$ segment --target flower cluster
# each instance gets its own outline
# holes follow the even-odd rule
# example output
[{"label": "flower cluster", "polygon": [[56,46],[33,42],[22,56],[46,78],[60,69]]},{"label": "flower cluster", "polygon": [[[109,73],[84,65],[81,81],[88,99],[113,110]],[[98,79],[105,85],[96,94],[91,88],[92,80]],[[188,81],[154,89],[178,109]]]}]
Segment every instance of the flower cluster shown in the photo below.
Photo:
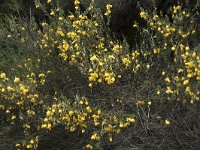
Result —
[{"label": "flower cluster", "polygon": [[[124,70],[132,67],[134,72],[140,68],[138,57],[140,55],[138,51],[134,51],[131,55],[129,51],[127,43],[122,43],[118,41],[113,41],[112,37],[105,37],[104,35],[107,31],[102,30],[105,26],[101,19],[101,15],[93,8],[91,3],[91,6],[86,10],[86,14],[81,14],[77,9],[75,13],[67,16],[64,16],[61,12],[51,17],[58,20],[56,26],[51,26],[46,23],[42,24],[44,29],[43,38],[39,44],[41,49],[47,49],[47,56],[51,54],[54,49],[58,49],[59,55],[62,59],[68,63],[77,67],[83,74],[88,74],[89,85],[91,88],[94,84],[101,83],[106,83],[109,85],[115,83],[117,78],[121,76],[120,73]],[[75,1],[75,7],[79,8],[78,1]],[[111,5],[107,5],[107,7],[110,11]],[[92,18],[92,19],[88,17],[89,14]],[[125,66],[123,68],[119,66]]]},{"label": "flower cluster", "polygon": [[[152,41],[153,45],[147,50],[142,50],[142,54],[147,60],[154,59],[155,62],[156,58],[158,62],[162,62],[167,65],[164,70],[163,67],[162,75],[166,86],[164,91],[170,98],[174,98],[178,100],[184,102],[189,101],[193,104],[194,102],[199,100],[199,69],[200,71],[199,64],[199,47],[193,48],[188,44],[191,37],[195,37],[195,26],[193,21],[191,21],[192,16],[187,11],[182,9],[181,5],[172,6],[170,15],[174,21],[170,23],[169,18],[165,19],[161,16],[155,12],[152,14],[142,9],[140,15],[143,19],[147,21],[148,29],[143,31],[143,34],[148,31],[149,33],[153,31],[155,35],[152,35]],[[160,89],[157,93],[159,95],[160,93]],[[162,40],[158,42],[158,39],[162,39]]]}]

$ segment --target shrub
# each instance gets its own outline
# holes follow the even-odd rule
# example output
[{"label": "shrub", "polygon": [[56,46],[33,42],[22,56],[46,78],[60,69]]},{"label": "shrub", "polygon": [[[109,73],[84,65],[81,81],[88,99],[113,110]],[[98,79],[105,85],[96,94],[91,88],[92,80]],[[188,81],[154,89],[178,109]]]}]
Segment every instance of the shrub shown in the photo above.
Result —
[{"label": "shrub", "polygon": [[[80,9],[80,1],[74,0],[75,12],[66,15],[62,9],[57,6],[56,2],[49,0],[45,4],[35,1],[36,8],[42,10],[48,19],[42,22],[40,29],[33,18],[23,19],[13,17],[3,20],[0,34],[2,57],[0,69],[0,109],[3,116],[0,120],[4,126],[12,125],[19,128],[23,132],[15,145],[17,149],[37,149],[40,142],[44,137],[46,133],[65,128],[66,132],[80,135],[76,138],[85,138],[78,148],[85,149],[98,149],[112,147],[121,145],[126,146],[128,140],[137,147],[160,148],[164,149],[182,147],[183,142],[175,142],[169,139],[174,138],[173,131],[189,147],[187,142],[184,138],[188,133],[182,132],[180,124],[187,120],[194,122],[198,125],[194,118],[198,114],[199,88],[200,73],[199,42],[195,39],[199,39],[199,23],[195,20],[199,19],[198,11],[191,12],[186,9],[182,9],[181,5],[177,5],[171,8],[171,13],[172,22],[167,16],[163,16],[155,11],[151,12],[141,8],[140,16],[146,24],[145,28],[136,22],[133,26],[140,32],[139,42],[130,48],[125,39],[121,42],[113,37],[109,25],[113,5],[107,4],[104,15],[96,8],[94,0],[83,13]],[[187,130],[194,130],[194,136],[198,135],[199,131],[194,129],[192,124],[186,125],[181,127]],[[192,135],[188,138],[196,142],[197,138]],[[104,22],[104,16],[108,21]],[[167,142],[163,145],[162,140]],[[124,140],[119,142],[118,138]],[[193,113],[192,109],[197,109]]]}]

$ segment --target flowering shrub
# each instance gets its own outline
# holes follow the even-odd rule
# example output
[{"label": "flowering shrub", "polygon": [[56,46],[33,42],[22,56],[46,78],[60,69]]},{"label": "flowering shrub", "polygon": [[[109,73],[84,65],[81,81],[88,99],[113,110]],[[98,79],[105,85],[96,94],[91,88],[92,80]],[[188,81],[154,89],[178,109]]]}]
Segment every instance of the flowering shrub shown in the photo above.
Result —
[{"label": "flowering shrub", "polygon": [[[14,18],[6,20],[4,25],[0,30],[5,34],[0,34],[0,38],[4,39],[4,43],[0,43],[1,48],[5,53],[1,54],[5,59],[1,60],[0,73],[0,111],[5,118],[0,118],[0,122],[6,126],[10,125],[22,127],[23,132],[23,136],[17,140],[15,145],[17,149],[37,149],[40,142],[44,134],[50,132],[55,128],[59,126],[64,126],[66,131],[76,133],[87,139],[82,149],[99,149],[108,144],[104,144],[104,140],[113,143],[117,137],[130,130],[131,136],[138,135],[144,131],[146,135],[155,134],[151,123],[159,126],[155,133],[165,129],[167,134],[169,129],[176,125],[176,115],[170,117],[170,113],[178,106],[182,108],[186,106],[190,108],[198,107],[200,83],[200,60],[198,43],[193,39],[198,38],[198,22],[193,21],[199,17],[197,12],[191,13],[186,9],[182,9],[181,5],[175,6],[171,9],[170,17],[164,17],[155,11],[151,13],[141,8],[140,17],[146,22],[146,26],[141,27],[137,22],[132,26],[140,32],[141,40],[131,49],[125,39],[121,41],[112,37],[109,28],[109,20],[112,14],[112,5],[108,4],[106,7],[106,11],[103,15],[96,7],[93,0],[89,6],[83,13],[80,9],[80,2],[77,0],[74,1],[75,12],[68,15],[64,14],[63,10],[58,7],[54,1],[48,0],[45,4],[35,1],[35,7],[42,10],[48,18],[46,21],[41,22],[41,28],[38,28],[33,18],[26,22],[22,22],[20,19]],[[6,59],[7,53],[11,59]],[[76,91],[80,85],[81,89]],[[169,18],[172,17],[172,23]],[[140,130],[143,126],[144,130]],[[9,51],[11,46],[12,51]],[[18,53],[17,57],[14,56]]]}]

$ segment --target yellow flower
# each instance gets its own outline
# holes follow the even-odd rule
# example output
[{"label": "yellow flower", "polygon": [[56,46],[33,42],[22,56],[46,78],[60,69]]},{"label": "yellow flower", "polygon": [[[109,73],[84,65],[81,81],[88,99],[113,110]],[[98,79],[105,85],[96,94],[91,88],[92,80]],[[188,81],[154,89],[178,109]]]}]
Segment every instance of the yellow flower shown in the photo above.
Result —
[{"label": "yellow flower", "polygon": [[192,78],[193,75],[191,74],[187,74],[187,75],[188,78]]},{"label": "yellow flower", "polygon": [[92,109],[88,106],[87,105],[86,109],[90,114],[92,111]]},{"label": "yellow flower", "polygon": [[90,81],[96,81],[98,79],[98,75],[95,71],[94,73],[90,73],[89,80]]},{"label": "yellow flower", "polygon": [[1,91],[3,94],[5,92],[5,88],[2,88]]},{"label": "yellow flower", "polygon": [[87,149],[93,149],[92,145],[88,144],[86,146]]},{"label": "yellow flower", "polygon": [[140,17],[146,20],[147,18],[147,16],[145,12],[143,11],[141,12],[140,13]]},{"label": "yellow flower", "polygon": [[63,18],[61,17],[59,17],[58,20],[63,20]]},{"label": "yellow flower", "polygon": [[158,90],[157,93],[157,95],[160,95],[160,90]]},{"label": "yellow flower", "polygon": [[23,126],[28,129],[30,128],[30,125],[26,124]]},{"label": "yellow flower", "polygon": [[35,6],[36,8],[40,8],[41,6],[41,4],[37,2],[36,1]]},{"label": "yellow flower", "polygon": [[79,104],[81,104],[82,106],[83,102],[82,99],[80,102],[79,100]]},{"label": "yellow flower", "polygon": [[6,110],[7,115],[9,112],[10,114],[10,110]]},{"label": "yellow flower", "polygon": [[91,137],[91,140],[100,140],[100,138],[97,134],[96,132],[95,135],[94,133]]},{"label": "yellow flower", "polygon": [[29,144],[25,147],[28,149],[32,149],[32,145]]},{"label": "yellow flower", "polygon": [[52,9],[50,15],[53,16],[55,15],[55,13]]},{"label": "yellow flower", "polygon": [[171,83],[169,82],[171,82],[169,78],[167,78],[169,77],[165,78],[165,82]]},{"label": "yellow flower", "polygon": [[109,84],[109,85],[114,83],[115,82],[115,78],[113,77],[107,77],[106,79],[105,77],[105,82],[106,80],[107,84]]},{"label": "yellow flower", "polygon": [[185,50],[188,51],[190,49],[187,45],[187,47],[185,47]]},{"label": "yellow flower", "polygon": [[47,0],[47,3],[51,3],[51,0]]},{"label": "yellow flower", "polygon": [[94,85],[91,83],[90,82],[88,86],[91,87]]},{"label": "yellow flower", "polygon": [[101,110],[99,109],[97,113],[98,113],[99,116],[101,114]]},{"label": "yellow flower", "polygon": [[173,94],[173,92],[171,88],[169,87],[167,87],[166,93],[169,94]]},{"label": "yellow flower", "polygon": [[6,78],[6,74],[5,73],[1,73],[0,76],[0,78],[5,79]]},{"label": "yellow flower", "polygon": [[170,125],[170,121],[167,119],[166,118],[165,123],[166,125]]},{"label": "yellow flower", "polygon": [[45,117],[44,122],[48,122],[48,119],[46,118]]},{"label": "yellow flower", "polygon": [[176,47],[174,46],[170,49],[173,51],[177,50],[176,49]]},{"label": "yellow flower", "polygon": [[147,70],[151,67],[150,66],[148,63],[146,66]]},{"label": "yellow flower", "polygon": [[121,128],[125,127],[124,126],[123,122],[120,122],[119,127]]},{"label": "yellow flower", "polygon": [[42,123],[41,128],[46,128],[47,126],[47,124],[43,124]]},{"label": "yellow flower", "polygon": [[111,4],[107,4],[106,6],[107,10],[111,9],[112,7],[112,5]]},{"label": "yellow flower", "polygon": [[71,117],[74,113],[75,112],[71,110],[70,112],[69,110],[69,114]]},{"label": "yellow flower", "polygon": [[111,12],[112,5],[108,4],[106,6],[106,13],[103,15],[108,16],[112,13]]},{"label": "yellow flower", "polygon": [[126,118],[127,123],[128,122],[130,122],[134,123],[135,121],[135,119],[133,118]]},{"label": "yellow flower", "polygon": [[46,114],[46,116],[50,116],[51,115],[51,111],[47,111]]},{"label": "yellow flower", "polygon": [[191,92],[190,87],[186,87],[185,91],[188,93],[190,93]]},{"label": "yellow flower", "polygon": [[139,65],[138,63],[135,68],[138,69],[141,67],[140,63]]},{"label": "yellow flower", "polygon": [[15,90],[13,88],[8,86],[7,88],[8,92]]},{"label": "yellow flower", "polygon": [[43,73],[39,74],[39,77],[45,77],[45,75],[46,74]]},{"label": "yellow flower", "polygon": [[34,144],[34,140],[31,140],[30,143],[33,144]]},{"label": "yellow flower", "polygon": [[90,59],[91,61],[95,61],[99,62],[99,60],[96,55],[93,55]]},{"label": "yellow flower", "polygon": [[75,0],[74,3],[74,5],[79,5],[80,3],[80,1],[79,0]]},{"label": "yellow flower", "polygon": [[49,122],[47,125],[47,129],[51,129],[52,126]]},{"label": "yellow flower", "polygon": [[14,83],[18,83],[20,80],[20,78],[15,77],[14,82]]},{"label": "yellow flower", "polygon": [[189,80],[184,80],[183,85],[187,85],[189,82]]},{"label": "yellow flower", "polygon": [[149,106],[153,103],[149,101],[148,104]]},{"label": "yellow flower", "polygon": [[111,135],[109,138],[110,143],[111,142],[113,141],[113,140]]},{"label": "yellow flower", "polygon": [[59,26],[56,32],[57,34],[63,37],[64,35],[64,34],[61,28]]},{"label": "yellow flower", "polygon": [[142,100],[138,100],[136,104],[139,105],[144,105],[146,103]]},{"label": "yellow flower", "polygon": [[117,53],[121,50],[119,49],[122,49],[122,46],[118,44],[116,46],[115,44],[112,50],[116,53]]},{"label": "yellow flower", "polygon": [[179,73],[183,72],[183,69],[179,69],[178,72]]},{"label": "yellow flower", "polygon": [[163,77],[166,73],[165,71],[162,71],[162,72]]},{"label": "yellow flower", "polygon": [[156,16],[153,16],[153,20],[157,20],[159,18],[158,15],[154,15]]},{"label": "yellow flower", "polygon": [[12,120],[16,119],[16,116],[12,116],[11,120],[12,118]]}]

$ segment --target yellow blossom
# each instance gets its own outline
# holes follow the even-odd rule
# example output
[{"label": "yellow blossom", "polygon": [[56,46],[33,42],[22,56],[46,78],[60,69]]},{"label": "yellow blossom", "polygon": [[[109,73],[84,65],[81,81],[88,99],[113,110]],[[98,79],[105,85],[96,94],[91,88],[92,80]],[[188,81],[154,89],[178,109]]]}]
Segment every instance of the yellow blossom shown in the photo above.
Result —
[{"label": "yellow blossom", "polygon": [[71,117],[74,113],[74,111],[70,110],[69,113],[69,114]]},{"label": "yellow blossom", "polygon": [[165,71],[162,71],[162,72],[163,77],[166,73]]},{"label": "yellow blossom", "polygon": [[95,71],[94,73],[90,73],[89,80],[90,81],[94,82],[95,81],[98,79],[98,75]]},{"label": "yellow blossom", "polygon": [[158,90],[157,93],[157,95],[160,95],[160,90]]},{"label": "yellow blossom", "polygon": [[8,86],[7,88],[8,92],[15,90],[11,87],[9,86]]},{"label": "yellow blossom", "polygon": [[147,18],[147,16],[145,12],[143,11],[141,12],[140,13],[140,17],[144,19],[145,21]]},{"label": "yellow blossom", "polygon": [[171,88],[169,87],[167,87],[166,93],[169,94],[173,94],[173,92]]},{"label": "yellow blossom", "polygon": [[25,147],[28,149],[32,149],[32,145],[29,144]]},{"label": "yellow blossom", "polygon": [[5,73],[1,73],[0,76],[0,78],[5,79],[6,78],[6,74]]},{"label": "yellow blossom", "polygon": [[187,45],[187,47],[185,47],[185,50],[188,51],[190,49]]},{"label": "yellow blossom", "polygon": [[92,111],[92,109],[88,106],[87,105],[86,109],[90,114]]},{"label": "yellow blossom", "polygon": [[12,116],[11,120],[12,118],[12,120],[16,119],[16,116],[14,116],[16,115]]},{"label": "yellow blossom", "polygon": [[47,129],[51,129],[52,126],[49,122],[47,125]]},{"label": "yellow blossom", "polygon": [[167,78],[169,77],[165,78],[165,82],[170,83],[171,82],[169,78]]},{"label": "yellow blossom", "polygon": [[51,111],[48,110],[46,113],[47,116],[50,116],[51,115]]},{"label": "yellow blossom", "polygon": [[14,82],[14,83],[18,83],[20,80],[20,78],[15,77]]},{"label": "yellow blossom", "polygon": [[10,110],[6,110],[7,115],[9,112],[10,114]]},{"label": "yellow blossom", "polygon": [[166,125],[170,125],[170,121],[167,119],[166,118],[165,123]]},{"label": "yellow blossom", "polygon": [[36,8],[40,8],[41,6],[42,5],[38,2],[36,2],[35,5]]},{"label": "yellow blossom", "polygon": [[91,61],[95,61],[99,62],[99,60],[96,55],[93,55],[90,59]]},{"label": "yellow blossom", "polygon": [[91,138],[93,140],[100,140],[100,138],[97,133],[96,133],[92,135]]},{"label": "yellow blossom", "polygon": [[147,70],[150,69],[150,65],[148,63],[146,66]]},{"label": "yellow blossom", "polygon": [[189,82],[189,80],[184,80],[183,83],[183,85],[187,85]]},{"label": "yellow blossom", "polygon": [[5,92],[5,88],[2,88],[1,91],[3,94]]},{"label": "yellow blossom", "polygon": [[39,74],[39,77],[45,77],[45,75],[46,74],[43,73]]},{"label": "yellow blossom", "polygon": [[178,69],[178,73],[184,72],[183,71],[183,69]]},{"label": "yellow blossom", "polygon": [[62,28],[58,27],[57,31],[56,32],[57,34],[63,37],[64,35],[63,30],[62,32]]},{"label": "yellow blossom", "polygon": [[80,1],[79,0],[75,0],[74,3],[74,5],[79,5],[80,3]]},{"label": "yellow blossom", "polygon": [[33,144],[34,144],[34,140],[31,140],[30,143]]},{"label": "yellow blossom", "polygon": [[112,136],[109,136],[109,141],[112,142],[113,141]]},{"label": "yellow blossom", "polygon": [[87,144],[86,147],[88,149],[93,149],[92,145],[91,144]]},{"label": "yellow blossom", "polygon": [[127,123],[128,122],[130,122],[134,123],[135,121],[135,119],[133,118],[126,118]]},{"label": "yellow blossom", "polygon": [[52,9],[50,15],[53,16],[55,15],[55,13]]},{"label": "yellow blossom", "polygon": [[108,16],[111,14],[111,10],[112,6],[111,4],[107,4],[106,7],[106,13],[103,15]]}]

